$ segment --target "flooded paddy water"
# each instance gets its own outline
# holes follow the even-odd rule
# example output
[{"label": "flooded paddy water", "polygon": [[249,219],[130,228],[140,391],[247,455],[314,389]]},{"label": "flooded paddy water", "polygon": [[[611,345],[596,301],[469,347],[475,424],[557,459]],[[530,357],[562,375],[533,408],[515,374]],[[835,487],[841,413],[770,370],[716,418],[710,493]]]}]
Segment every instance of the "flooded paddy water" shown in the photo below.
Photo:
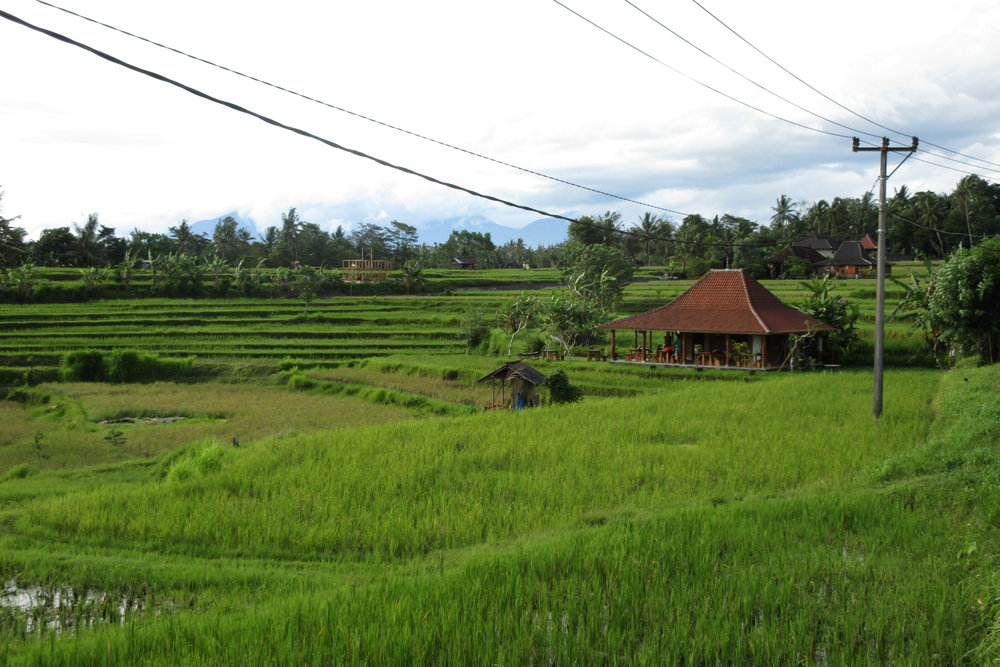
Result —
[{"label": "flooded paddy water", "polygon": [[153,596],[122,592],[114,593],[93,588],[64,587],[60,588],[23,584],[15,580],[4,581],[0,601],[0,629],[20,634],[62,633],[74,632],[77,627],[105,623],[123,625],[128,617],[151,611],[158,614],[172,605],[154,602]]}]

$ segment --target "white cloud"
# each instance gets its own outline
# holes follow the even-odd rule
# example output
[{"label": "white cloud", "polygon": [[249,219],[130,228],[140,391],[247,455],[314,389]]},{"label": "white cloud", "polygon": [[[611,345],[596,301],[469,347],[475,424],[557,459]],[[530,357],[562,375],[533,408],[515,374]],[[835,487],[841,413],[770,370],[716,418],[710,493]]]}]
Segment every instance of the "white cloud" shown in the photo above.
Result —
[{"label": "white cloud", "polygon": [[[614,40],[552,3],[373,0],[365,3],[257,2],[179,0],[168,4],[65,1],[72,9],[345,108],[514,164],[625,197],[708,216],[730,212],[765,222],[778,194],[798,200],[860,195],[872,185],[878,162],[851,153],[849,140],[800,130],[713,93]],[[396,219],[419,226],[425,220],[481,215],[517,227],[539,217],[429,183],[274,128],[0,20],[0,60],[8,64],[0,88],[0,177],[5,209],[32,233],[81,220],[92,211],[122,233],[134,227],[162,230],[181,219],[200,220],[237,210],[266,228],[292,205],[325,228]],[[963,152],[1000,163],[996,35],[1000,30],[1000,7],[986,0],[949,5],[851,0],[832,5],[776,0],[709,7],[736,30],[829,95],[882,123]],[[644,209],[482,160],[227,74],[27,0],[11,0],[7,11],[208,92],[345,145],[465,187],[556,213],[619,210],[630,221]],[[623,3],[573,0],[568,4],[670,65],[742,100],[802,124],[848,135],[767,94],[712,63]],[[885,131],[847,113],[779,72],[690,2],[664,6],[646,1],[636,3],[694,42],[774,91],[841,123],[880,135]],[[912,160],[893,179],[894,186],[947,191],[963,174]]]}]

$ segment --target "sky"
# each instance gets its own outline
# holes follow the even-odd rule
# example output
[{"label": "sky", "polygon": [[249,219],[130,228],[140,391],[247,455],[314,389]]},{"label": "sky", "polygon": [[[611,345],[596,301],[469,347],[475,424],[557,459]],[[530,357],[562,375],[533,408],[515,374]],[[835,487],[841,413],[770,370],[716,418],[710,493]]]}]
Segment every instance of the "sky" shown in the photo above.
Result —
[{"label": "sky", "polygon": [[[838,2],[685,0],[467,0],[197,1],[53,0],[68,10],[321,101],[310,101],[163,49],[32,0],[0,0],[0,10],[176,81],[353,150],[497,198],[567,217],[618,211],[628,226],[648,211],[678,222],[685,214],[738,215],[767,225],[780,194],[806,203],[877,192],[878,153],[851,152],[852,135],[873,146],[885,135],[898,147],[918,136],[922,149],[898,168],[887,187],[948,192],[968,173],[1000,179],[1000,6],[995,1],[843,0]],[[91,212],[122,236],[134,229],[163,232],[183,219],[193,222],[236,211],[264,229],[290,207],[325,229],[398,220],[418,227],[438,219],[481,216],[514,228],[544,217],[426,181],[226,108],[0,17],[0,212],[35,238],[42,229],[83,223]],[[740,36],[800,79],[795,79],[740,40]],[[889,155],[890,170],[904,158],[903,153]],[[419,138],[357,115],[433,139]]]}]

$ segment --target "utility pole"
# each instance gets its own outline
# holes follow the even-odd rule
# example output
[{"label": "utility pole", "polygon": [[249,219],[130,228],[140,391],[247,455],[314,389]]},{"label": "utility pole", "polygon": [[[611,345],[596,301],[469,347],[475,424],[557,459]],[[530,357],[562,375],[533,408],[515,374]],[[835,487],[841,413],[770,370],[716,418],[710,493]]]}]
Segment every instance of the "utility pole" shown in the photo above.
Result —
[{"label": "utility pole", "polygon": [[883,138],[880,147],[861,147],[859,138],[853,137],[853,152],[880,151],[880,200],[877,242],[877,277],[875,331],[874,362],[873,417],[880,418],[882,413],[883,393],[885,285],[887,208],[886,194],[887,170],[887,156],[889,152],[914,152],[918,145],[918,139],[914,136],[910,147],[889,147],[889,138]]}]

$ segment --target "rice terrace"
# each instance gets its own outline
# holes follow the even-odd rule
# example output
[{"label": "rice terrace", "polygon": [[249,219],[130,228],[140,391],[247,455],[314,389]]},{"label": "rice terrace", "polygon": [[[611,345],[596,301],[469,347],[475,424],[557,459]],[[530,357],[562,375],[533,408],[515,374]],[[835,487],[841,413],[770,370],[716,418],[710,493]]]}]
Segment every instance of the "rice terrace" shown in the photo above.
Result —
[{"label": "rice terrace", "polygon": [[[872,281],[840,280],[832,290],[857,304],[859,342],[844,363],[769,367],[731,339],[721,364],[702,350],[686,364],[671,335],[620,333],[618,360],[604,341],[552,350],[534,323],[512,336],[510,304],[557,297],[555,269],[456,270],[428,271],[420,294],[390,294],[367,285],[304,297],[248,297],[44,299],[0,306],[0,369],[9,399],[0,404],[0,658],[8,664],[703,664],[983,662],[996,658],[1000,612],[996,559],[1000,498],[997,439],[1000,379],[995,365],[938,367],[906,317],[887,324],[884,416],[871,415]],[[662,280],[663,269],[642,269],[623,290],[616,314],[627,317],[677,301],[697,280]],[[514,361],[566,385],[540,384],[541,407],[521,410],[483,376]],[[759,283],[785,304],[800,305],[810,292],[805,281],[764,279]],[[888,296],[890,311],[906,298],[906,279],[927,277],[925,264],[897,265]],[[47,268],[38,277],[51,293],[83,289],[73,275]]]}]

